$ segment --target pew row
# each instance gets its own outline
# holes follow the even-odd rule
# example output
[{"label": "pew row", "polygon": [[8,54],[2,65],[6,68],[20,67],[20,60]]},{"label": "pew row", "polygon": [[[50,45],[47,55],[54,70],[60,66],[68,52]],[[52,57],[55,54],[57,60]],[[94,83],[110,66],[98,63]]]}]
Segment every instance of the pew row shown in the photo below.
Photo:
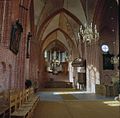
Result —
[{"label": "pew row", "polygon": [[33,112],[39,100],[39,97],[38,96],[34,94],[33,88],[30,88],[25,90],[13,92],[13,94],[11,91],[10,98],[10,118],[33,118]]}]

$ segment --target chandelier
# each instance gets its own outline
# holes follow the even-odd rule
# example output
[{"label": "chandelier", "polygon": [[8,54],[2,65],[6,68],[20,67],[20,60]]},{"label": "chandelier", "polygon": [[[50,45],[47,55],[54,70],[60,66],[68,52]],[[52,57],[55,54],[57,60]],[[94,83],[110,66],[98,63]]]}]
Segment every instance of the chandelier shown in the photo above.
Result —
[{"label": "chandelier", "polygon": [[57,74],[59,71],[59,69],[58,69],[60,65],[60,61],[56,59],[53,59],[51,63],[51,69],[53,74]]},{"label": "chandelier", "polygon": [[85,42],[86,42],[90,44],[93,42],[96,42],[99,38],[99,34],[97,30],[97,26],[92,24],[92,22],[90,23],[88,16],[89,16],[88,13],[88,0],[86,0],[86,14],[85,12],[86,16],[86,21],[88,21],[84,24],[84,28],[81,24],[78,34],[78,35],[79,40],[81,36],[84,43]]},{"label": "chandelier", "polygon": [[93,42],[96,42],[99,38],[99,34],[97,30],[96,26],[95,24],[93,28],[93,24],[92,23],[89,25],[85,24],[83,29],[82,25],[81,24],[80,29],[78,33],[78,36],[79,40],[82,35],[83,42],[86,42],[90,44]]},{"label": "chandelier", "polygon": [[120,55],[111,57],[111,63],[114,64],[119,64],[119,56]]},{"label": "chandelier", "polygon": [[111,63],[114,64],[119,64],[119,56],[120,56],[118,52],[117,51],[119,47],[117,44],[119,44],[117,42],[117,38],[116,41],[113,42],[113,46],[114,52],[113,56],[111,58]]}]

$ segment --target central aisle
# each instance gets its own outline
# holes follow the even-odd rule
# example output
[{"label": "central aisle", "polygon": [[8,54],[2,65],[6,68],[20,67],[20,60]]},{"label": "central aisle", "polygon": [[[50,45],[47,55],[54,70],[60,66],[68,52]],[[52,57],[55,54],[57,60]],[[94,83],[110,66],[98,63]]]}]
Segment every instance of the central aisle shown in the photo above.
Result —
[{"label": "central aisle", "polygon": [[113,98],[106,98],[102,96],[97,96],[94,94],[86,93],[80,92],[82,93],[76,92],[77,93],[71,92],[69,91],[68,95],[67,92],[51,92],[45,91],[43,92],[39,92],[38,94],[40,97],[40,101],[37,106],[34,113],[34,117],[32,118],[119,118],[119,108],[120,104],[118,101],[114,101]]}]

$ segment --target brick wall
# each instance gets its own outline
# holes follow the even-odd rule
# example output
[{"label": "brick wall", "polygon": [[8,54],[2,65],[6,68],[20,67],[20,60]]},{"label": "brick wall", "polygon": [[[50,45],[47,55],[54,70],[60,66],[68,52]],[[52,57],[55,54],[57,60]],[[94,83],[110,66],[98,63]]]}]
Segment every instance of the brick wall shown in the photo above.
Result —
[{"label": "brick wall", "polygon": [[[30,6],[31,0],[23,0],[23,3],[20,3],[20,1],[18,0],[3,0],[1,1],[0,2],[0,40],[0,91],[6,90],[7,89],[24,88],[26,76],[25,77],[25,72],[30,70],[28,69],[30,68],[25,68],[28,63],[26,60],[30,60],[26,58],[26,48],[27,36],[28,32],[31,32],[31,28],[35,26],[32,23],[32,27],[30,27],[30,18],[29,20],[30,14]],[[23,32],[21,38],[19,49],[19,51],[17,55],[15,54],[9,49],[10,41],[11,28],[12,24],[16,22],[16,19],[19,19],[23,27]],[[20,4],[22,5],[21,7]]]},{"label": "brick wall", "polygon": [[0,13],[2,17],[0,17],[0,27],[1,25],[0,31],[0,35],[1,33],[0,38],[0,68],[1,66],[0,71],[0,91],[7,89],[10,87],[12,88],[14,87],[15,77],[15,65],[14,60],[15,62],[15,56],[9,49],[10,32],[11,27],[10,23],[11,24],[12,7],[12,1],[10,0],[11,1],[7,1],[3,0],[5,1],[0,1]]}]

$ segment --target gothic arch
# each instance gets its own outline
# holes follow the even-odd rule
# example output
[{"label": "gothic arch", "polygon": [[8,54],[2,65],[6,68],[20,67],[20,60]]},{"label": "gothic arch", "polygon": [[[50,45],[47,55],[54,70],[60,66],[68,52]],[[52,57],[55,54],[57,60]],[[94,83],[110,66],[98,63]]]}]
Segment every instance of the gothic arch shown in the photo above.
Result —
[{"label": "gothic arch", "polygon": [[[76,21],[76,23],[80,24],[78,25],[82,24],[78,18],[70,12],[64,8],[60,9],[56,11],[46,18],[46,20],[44,20],[44,21],[39,27],[38,31],[36,35],[36,38],[39,39],[39,36],[41,38],[40,34],[43,34],[40,32],[44,32],[46,28],[46,24],[49,25],[50,22],[49,21],[56,16],[56,15],[61,13],[62,12],[66,14],[70,17],[75,21]],[[42,28],[44,28],[45,26],[45,29]],[[48,22],[49,22],[49,23],[48,24]]]},{"label": "gothic arch", "polygon": [[[43,51],[44,49],[44,45],[47,40],[48,37],[52,34],[57,31],[59,31],[65,35],[67,37],[68,37],[68,38],[74,46],[75,44],[71,38],[72,37],[69,37],[69,35],[63,30],[59,28],[58,28],[56,29],[55,29],[48,34],[43,41],[41,45]],[[47,46],[46,45],[46,47],[47,47]]]},{"label": "gothic arch", "polygon": [[1,62],[2,68],[2,72],[5,73],[6,69],[6,63],[5,62]]}]

